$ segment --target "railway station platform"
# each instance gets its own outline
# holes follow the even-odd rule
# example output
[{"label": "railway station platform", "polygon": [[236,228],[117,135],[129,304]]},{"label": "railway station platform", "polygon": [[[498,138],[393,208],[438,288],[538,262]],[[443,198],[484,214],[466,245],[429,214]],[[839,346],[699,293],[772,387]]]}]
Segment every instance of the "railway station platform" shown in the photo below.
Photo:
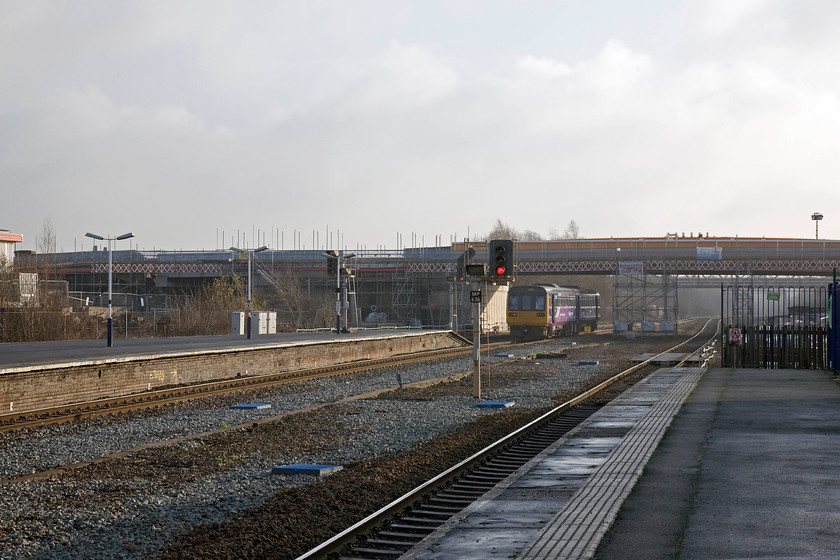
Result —
[{"label": "railway station platform", "polygon": [[111,348],[102,340],[8,343],[0,345],[0,416],[106,398],[127,396],[169,387],[299,371],[367,360],[387,359],[402,354],[468,347],[470,342],[449,330],[368,330],[348,333],[322,332],[288,333],[256,336],[249,339],[243,336],[205,336],[117,340]]},{"label": "railway station platform", "polygon": [[332,330],[254,335],[251,339],[238,335],[188,336],[127,339],[116,339],[113,346],[108,347],[104,339],[85,340],[8,343],[0,343],[0,370],[17,367],[73,363],[84,361],[122,359],[140,356],[156,356],[166,354],[184,354],[205,351],[236,351],[287,346],[349,342],[371,339],[382,339],[406,336],[420,336],[451,331],[441,330],[371,329],[339,333]]},{"label": "railway station platform", "polygon": [[666,559],[840,559],[840,386],[830,372],[806,370],[663,368],[608,405],[522,468],[485,497],[431,535],[402,558],[467,560],[479,558],[637,560]]}]

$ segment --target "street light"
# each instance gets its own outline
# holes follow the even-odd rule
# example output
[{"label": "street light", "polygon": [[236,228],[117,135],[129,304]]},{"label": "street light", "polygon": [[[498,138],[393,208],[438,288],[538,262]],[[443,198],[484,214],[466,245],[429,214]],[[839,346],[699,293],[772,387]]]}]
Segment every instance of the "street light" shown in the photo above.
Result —
[{"label": "street light", "polygon": [[341,259],[343,258],[347,259],[355,257],[355,253],[343,254],[339,251],[329,251],[321,254],[329,259],[334,258],[336,259],[336,334],[341,334],[341,286]]},{"label": "street light", "polygon": [[815,222],[816,230],[816,239],[818,239],[818,229],[819,221],[823,219],[823,215],[818,212],[816,212],[811,215],[811,219]]},{"label": "street light", "polygon": [[124,240],[134,237],[134,233],[126,233],[116,237],[106,237],[88,232],[85,236],[97,240],[108,240],[108,308],[107,331],[107,347],[113,347],[113,332],[112,309],[112,272],[113,268],[112,261],[112,253],[111,242],[117,240]]},{"label": "street light", "polygon": [[261,252],[267,250],[268,246],[262,246],[255,249],[246,249],[242,250],[233,246],[229,248],[230,251],[240,253],[247,252],[248,258],[247,296],[246,306],[245,310],[246,316],[246,333],[247,339],[251,339],[251,290],[252,264],[252,253]]}]

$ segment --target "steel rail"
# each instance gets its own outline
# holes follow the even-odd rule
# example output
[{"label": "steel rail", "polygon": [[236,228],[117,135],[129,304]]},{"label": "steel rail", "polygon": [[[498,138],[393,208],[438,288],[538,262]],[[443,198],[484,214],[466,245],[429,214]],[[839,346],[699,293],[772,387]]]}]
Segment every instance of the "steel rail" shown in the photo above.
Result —
[{"label": "steel rail", "polygon": [[[10,413],[0,414],[0,433],[81,420],[109,414],[114,414],[193,400],[238,391],[341,375],[347,375],[380,368],[469,354],[472,350],[472,345],[461,347],[426,351],[390,357],[365,360],[327,366],[222,380],[106,398]],[[489,349],[510,346],[524,346],[541,343],[545,340],[518,342],[507,341],[485,344],[482,348]]]},{"label": "steel rail", "polygon": [[237,391],[356,373],[391,366],[468,354],[472,347],[462,347],[453,349],[433,350],[385,358],[381,358],[307,369],[297,370],[203,383],[76,403],[0,415],[0,433],[35,427],[64,423],[99,416],[193,400]]},{"label": "steel rail", "polygon": [[[556,407],[534,420],[488,446],[379,509],[375,512],[314,548],[296,558],[296,560],[321,560],[337,553],[353,542],[361,535],[378,526],[410,506],[422,500],[424,496],[446,486],[452,480],[475,466],[487,458],[501,451],[519,439],[526,436],[548,422],[554,417],[567,411],[572,407],[590,398],[634,372],[648,365],[658,357],[676,350],[702,335],[713,319],[709,319],[703,327],[692,337],[654,356],[623,371]],[[717,332],[709,339],[716,340]]]}]

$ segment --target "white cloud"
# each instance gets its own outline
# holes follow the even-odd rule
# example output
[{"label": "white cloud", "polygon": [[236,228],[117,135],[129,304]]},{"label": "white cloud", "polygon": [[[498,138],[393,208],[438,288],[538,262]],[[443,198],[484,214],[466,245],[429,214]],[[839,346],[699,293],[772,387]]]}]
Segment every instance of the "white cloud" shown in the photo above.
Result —
[{"label": "white cloud", "polygon": [[526,55],[517,61],[517,65],[523,72],[531,74],[547,79],[554,79],[566,77],[572,74],[573,70],[567,65],[547,57],[540,57],[532,55]]},{"label": "white cloud", "polygon": [[703,0],[699,4],[704,12],[704,16],[701,21],[702,30],[715,34],[734,31],[749,18],[753,17],[759,12],[777,3],[777,0]]},{"label": "white cloud", "polygon": [[[76,235],[79,215],[123,226],[111,208],[129,209],[139,241],[150,246],[206,247],[213,244],[216,230],[282,227],[307,234],[328,224],[367,245],[393,244],[394,232],[422,232],[427,240],[484,232],[498,217],[519,229],[562,231],[571,218],[579,222],[583,235],[654,235],[700,228],[723,234],[765,234],[771,217],[780,235],[795,235],[800,229],[791,218],[821,200],[835,201],[836,147],[840,141],[840,40],[833,31],[840,20],[840,4],[817,8],[787,0],[725,0],[640,3],[631,10],[611,0],[546,5],[458,2],[456,11],[434,0],[421,5],[364,0],[347,5],[331,1],[267,3],[69,3],[17,3],[0,24],[0,72],[5,76],[0,102],[0,181],[18,212],[3,214],[0,227],[22,230],[33,242],[43,215],[52,215],[58,234]],[[832,235],[828,207],[822,229]],[[808,197],[791,195],[808,187]]]},{"label": "white cloud", "polygon": [[137,111],[129,107],[119,107],[109,99],[96,87],[89,85],[81,90],[65,90],[58,92],[54,98],[45,102],[49,107],[44,125],[64,135],[83,137],[103,137],[112,135],[119,127],[123,121]]},{"label": "white cloud", "polygon": [[651,74],[653,67],[652,62],[648,56],[635,53],[620,42],[615,40],[609,40],[594,63],[588,67],[585,73],[586,81],[591,83],[596,92],[609,97],[618,96],[639,84],[640,80]]},{"label": "white cloud", "polygon": [[370,62],[368,75],[363,77],[358,87],[357,101],[364,107],[381,108],[397,108],[401,110],[408,110],[428,103],[454,90],[458,83],[458,75],[452,68],[436,57],[429,49],[416,45],[404,45],[397,42],[393,42]]}]

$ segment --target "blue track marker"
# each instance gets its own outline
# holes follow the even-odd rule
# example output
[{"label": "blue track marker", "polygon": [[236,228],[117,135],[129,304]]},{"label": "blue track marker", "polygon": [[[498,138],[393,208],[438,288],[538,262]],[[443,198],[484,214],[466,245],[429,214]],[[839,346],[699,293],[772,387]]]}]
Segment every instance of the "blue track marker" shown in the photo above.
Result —
[{"label": "blue track marker", "polygon": [[305,474],[319,476],[323,476],[337,471],[343,469],[343,467],[339,465],[313,464],[292,464],[273,468],[271,473],[278,474],[283,474],[292,475]]},{"label": "blue track marker", "polygon": [[515,401],[481,401],[475,406],[485,408],[505,408],[512,407],[515,403]]},{"label": "blue track marker", "polygon": [[230,406],[231,409],[264,409],[271,408],[271,404],[263,403],[248,403],[244,404],[239,404]]}]

